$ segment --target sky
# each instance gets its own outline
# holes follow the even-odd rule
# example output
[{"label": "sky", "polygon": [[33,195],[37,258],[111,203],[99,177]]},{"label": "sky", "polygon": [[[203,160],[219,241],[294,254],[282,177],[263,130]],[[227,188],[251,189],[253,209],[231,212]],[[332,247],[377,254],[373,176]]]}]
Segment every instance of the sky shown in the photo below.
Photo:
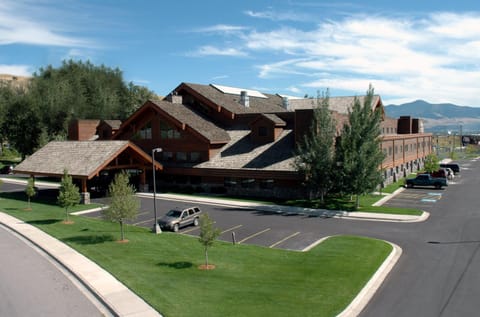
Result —
[{"label": "sky", "polygon": [[216,84],[292,96],[314,96],[328,89],[330,96],[356,96],[364,94],[371,83],[385,104],[400,104],[420,99],[433,103],[452,103],[465,106],[480,106],[480,1],[453,1],[415,0],[390,1],[370,0],[361,1],[285,0],[245,0],[241,1],[215,0],[192,1],[118,0],[0,0],[0,74],[29,76],[49,65],[59,67],[64,60],[86,61],[122,70],[125,81],[145,86],[159,95],[166,95],[183,82],[206,84]]}]

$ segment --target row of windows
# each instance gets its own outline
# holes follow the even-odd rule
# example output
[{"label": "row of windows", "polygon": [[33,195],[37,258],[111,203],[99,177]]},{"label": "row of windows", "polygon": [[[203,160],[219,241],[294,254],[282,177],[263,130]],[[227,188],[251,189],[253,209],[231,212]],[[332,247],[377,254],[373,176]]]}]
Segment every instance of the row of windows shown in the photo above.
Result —
[{"label": "row of windows", "polygon": [[[160,138],[165,139],[180,139],[181,137],[180,131],[179,131],[167,123],[162,121],[160,123]],[[141,139],[152,139],[152,126],[151,122],[148,122],[138,133],[138,137]]]},{"label": "row of windows", "polygon": [[175,161],[176,162],[199,162],[201,158],[200,153],[198,152],[173,152],[165,151],[160,153],[157,157],[163,161],[171,162]]},{"label": "row of windows", "polygon": [[250,178],[232,178],[228,177],[224,179],[224,187],[229,187],[254,188],[259,187],[263,189],[270,189],[274,187],[274,180],[272,179],[260,179],[262,180]]},{"label": "row of windows", "polygon": [[[392,147],[388,147],[388,156],[391,156],[393,151],[394,151],[395,154],[407,152],[412,151],[416,151],[418,146],[418,149],[423,148],[424,150],[425,146],[429,147],[431,146],[430,141],[426,142],[424,141],[421,143],[415,143],[403,146],[404,145],[398,145],[393,148]],[[387,154],[387,148],[383,148],[383,151],[386,156]]]},{"label": "row of windows", "polygon": [[396,134],[397,132],[397,128],[391,127],[382,127],[382,134]]}]

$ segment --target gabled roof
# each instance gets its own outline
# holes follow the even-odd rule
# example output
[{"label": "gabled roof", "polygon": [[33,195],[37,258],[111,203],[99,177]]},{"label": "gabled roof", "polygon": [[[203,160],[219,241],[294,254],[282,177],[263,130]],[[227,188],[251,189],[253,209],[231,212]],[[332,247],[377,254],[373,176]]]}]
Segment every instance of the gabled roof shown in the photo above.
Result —
[{"label": "gabled roof", "polygon": [[212,85],[205,85],[189,83],[183,83],[174,90],[181,94],[183,89],[192,94],[202,96],[217,106],[222,107],[228,111],[235,114],[262,113],[269,113],[286,112],[287,110],[282,105],[283,100],[279,95],[262,93],[266,98],[253,96],[249,96],[249,106],[247,107],[240,103],[240,95],[238,94],[225,93]]},{"label": "gabled roof", "polygon": [[[351,96],[347,96],[345,97],[329,97],[329,108],[331,111],[335,111],[341,114],[347,114],[353,105],[356,97],[363,106],[366,96],[357,96],[359,97]],[[289,100],[289,105],[292,110],[311,109],[317,106],[317,99],[306,98],[302,99],[295,99]],[[373,111],[377,107],[382,105],[382,103],[379,95],[374,95],[373,97],[371,106]]]},{"label": "gabled roof", "polygon": [[250,123],[250,125],[254,124],[254,123],[263,118],[271,122],[276,126],[286,126],[286,122],[274,114],[260,114],[260,115]]},{"label": "gabled roof", "polygon": [[213,123],[183,104],[179,104],[164,100],[156,101],[149,100],[123,123],[119,131],[114,135],[114,139],[120,137],[123,129],[129,129],[129,125],[144,114],[149,109],[168,117],[170,121],[175,123],[179,129],[185,130],[188,125],[196,134],[202,137],[212,144],[215,143],[227,143],[230,139],[229,135],[222,129]]},{"label": "gabled roof", "polygon": [[211,143],[227,143],[230,139],[228,133],[223,129],[217,126],[212,122],[208,120],[185,105],[172,103],[167,101],[152,102],[153,103],[166,114],[168,114],[171,118],[176,120],[183,125],[189,126],[191,128],[201,135]]},{"label": "gabled roof", "polygon": [[98,124],[100,125],[105,124],[111,127],[112,129],[117,130],[120,128],[122,122],[119,120],[103,120]]},{"label": "gabled roof", "polygon": [[[151,166],[152,162],[151,157],[142,150],[129,141],[52,141],[30,156],[14,168],[15,173],[39,175],[56,176],[60,177],[64,174],[64,169],[68,169],[68,174],[75,178],[83,178],[90,179],[95,176],[126,150],[134,153],[136,158],[141,158],[145,165]],[[162,166],[156,161],[156,168],[162,169]]]}]

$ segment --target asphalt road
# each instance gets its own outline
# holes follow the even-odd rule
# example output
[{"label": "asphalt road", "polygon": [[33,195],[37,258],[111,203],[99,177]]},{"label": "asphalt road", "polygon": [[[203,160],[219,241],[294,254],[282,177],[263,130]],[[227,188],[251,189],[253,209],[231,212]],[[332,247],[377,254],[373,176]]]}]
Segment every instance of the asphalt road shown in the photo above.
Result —
[{"label": "asphalt road", "polygon": [[[398,263],[376,295],[367,307],[361,316],[433,316],[475,316],[479,314],[480,278],[480,207],[479,203],[480,161],[462,162],[461,176],[455,178],[448,188],[442,191],[427,189],[407,189],[405,195],[429,194],[434,193],[443,195],[435,202],[426,203],[422,208],[431,213],[427,222],[409,225],[379,226],[373,230],[374,236],[391,241],[401,246],[404,252]],[[421,204],[418,199],[404,205],[408,206]],[[390,203],[395,204],[399,201],[395,199]],[[362,230],[358,234],[367,233]]]},{"label": "asphalt road", "polygon": [[29,316],[62,317],[67,316],[71,317],[96,316],[104,316],[105,308],[101,311],[95,306],[89,298],[72,281],[44,256],[34,251],[32,246],[2,226],[0,227],[0,316],[18,317]]}]

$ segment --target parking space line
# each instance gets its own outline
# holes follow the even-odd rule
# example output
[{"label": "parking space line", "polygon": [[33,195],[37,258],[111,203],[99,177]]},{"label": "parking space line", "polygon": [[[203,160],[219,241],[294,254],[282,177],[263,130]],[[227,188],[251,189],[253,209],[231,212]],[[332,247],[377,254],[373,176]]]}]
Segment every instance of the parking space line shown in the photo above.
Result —
[{"label": "parking space line", "polygon": [[270,228],[266,228],[268,229],[265,229],[261,231],[251,235],[239,241],[238,244],[240,244],[250,239],[266,232],[272,229]]},{"label": "parking space line", "polygon": [[223,234],[230,231],[237,229],[243,226],[244,225],[238,225],[233,227],[232,227],[221,232],[221,234]]},{"label": "parking space line", "polygon": [[199,229],[201,228],[198,226],[196,227],[194,227],[190,229],[182,231],[181,234],[186,234]]},{"label": "parking space line", "polygon": [[154,221],[153,219],[149,219],[147,220],[135,223],[132,224],[134,225],[138,225]]},{"label": "parking space line", "polygon": [[301,233],[299,232],[295,232],[295,233],[290,235],[279,241],[269,246],[269,248],[273,248],[278,245],[284,242],[289,239],[294,237],[299,234]]}]

